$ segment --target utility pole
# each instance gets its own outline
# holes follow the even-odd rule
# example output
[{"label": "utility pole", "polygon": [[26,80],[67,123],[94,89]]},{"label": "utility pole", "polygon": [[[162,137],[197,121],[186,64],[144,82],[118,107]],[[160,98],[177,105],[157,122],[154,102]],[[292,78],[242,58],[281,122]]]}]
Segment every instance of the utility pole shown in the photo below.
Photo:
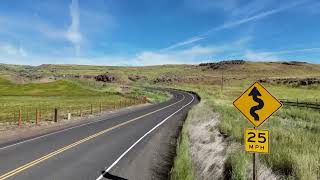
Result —
[{"label": "utility pole", "polygon": [[223,90],[224,80],[224,76],[223,71],[222,69],[221,76],[221,93]]}]

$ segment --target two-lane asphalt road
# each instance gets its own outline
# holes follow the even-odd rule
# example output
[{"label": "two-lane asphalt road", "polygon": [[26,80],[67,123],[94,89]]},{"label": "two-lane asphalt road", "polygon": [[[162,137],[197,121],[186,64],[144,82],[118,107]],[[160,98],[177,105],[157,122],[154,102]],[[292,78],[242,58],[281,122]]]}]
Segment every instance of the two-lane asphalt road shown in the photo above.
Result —
[{"label": "two-lane asphalt road", "polygon": [[[35,137],[0,146],[0,180],[7,179],[28,179],[32,180],[39,179],[56,179],[60,180],[83,179],[104,179],[101,174],[101,171],[105,170],[105,177],[113,168],[120,169],[115,175],[124,174],[127,168],[124,162],[131,161],[138,158],[144,158],[131,151],[144,153],[144,150],[146,141],[151,141],[154,134],[158,129],[166,127],[169,121],[177,121],[174,117],[186,113],[192,104],[196,102],[195,96],[189,93],[181,91],[169,90],[173,94],[173,98],[166,102],[141,108],[132,112],[124,112],[116,116],[97,120],[84,124]],[[135,177],[139,178],[139,171]],[[142,163],[137,166],[146,166]],[[128,179],[133,179],[129,177],[122,177]]]}]

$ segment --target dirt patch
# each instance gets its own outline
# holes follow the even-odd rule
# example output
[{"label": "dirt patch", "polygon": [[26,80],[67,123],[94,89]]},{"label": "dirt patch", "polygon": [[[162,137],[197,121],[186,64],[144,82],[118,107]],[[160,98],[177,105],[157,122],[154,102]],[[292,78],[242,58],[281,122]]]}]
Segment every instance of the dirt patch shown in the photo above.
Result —
[{"label": "dirt patch", "polygon": [[147,81],[148,79],[146,76],[142,75],[136,75],[132,74],[128,76],[128,79],[132,81]]},{"label": "dirt patch", "polygon": [[32,83],[47,83],[56,81],[56,78],[52,76],[48,77],[44,77],[40,79],[34,80],[33,79]]}]

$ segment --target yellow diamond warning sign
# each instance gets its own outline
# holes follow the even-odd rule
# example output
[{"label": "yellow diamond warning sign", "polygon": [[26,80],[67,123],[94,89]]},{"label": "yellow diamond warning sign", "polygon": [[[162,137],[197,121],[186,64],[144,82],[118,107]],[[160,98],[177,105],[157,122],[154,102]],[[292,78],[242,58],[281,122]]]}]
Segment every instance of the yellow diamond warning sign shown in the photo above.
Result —
[{"label": "yellow diamond warning sign", "polygon": [[260,83],[256,82],[250,87],[237,99],[233,102],[234,106],[256,127],[260,126],[263,122],[267,120],[271,115],[281,107],[282,107],[282,104],[263,87]]},{"label": "yellow diamond warning sign", "polygon": [[269,153],[269,131],[265,130],[247,129],[245,131],[245,139],[244,137],[245,145],[245,150],[248,152]]}]

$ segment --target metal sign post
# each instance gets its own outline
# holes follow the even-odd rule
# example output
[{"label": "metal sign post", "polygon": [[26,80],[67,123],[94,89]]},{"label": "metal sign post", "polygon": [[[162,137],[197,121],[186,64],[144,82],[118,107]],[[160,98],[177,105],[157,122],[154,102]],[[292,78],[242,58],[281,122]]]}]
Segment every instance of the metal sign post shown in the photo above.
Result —
[{"label": "metal sign post", "polygon": [[257,180],[257,179],[256,173],[257,175],[256,171],[257,173],[256,168],[256,153],[253,153],[253,180]]}]

